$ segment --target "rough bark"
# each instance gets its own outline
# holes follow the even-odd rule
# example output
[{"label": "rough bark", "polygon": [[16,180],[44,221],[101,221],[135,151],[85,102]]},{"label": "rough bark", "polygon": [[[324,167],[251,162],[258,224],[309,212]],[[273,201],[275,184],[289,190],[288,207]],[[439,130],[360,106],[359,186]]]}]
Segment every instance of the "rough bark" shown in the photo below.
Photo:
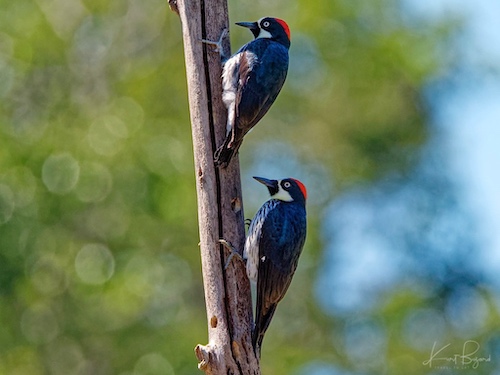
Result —
[{"label": "rough bark", "polygon": [[[239,249],[243,248],[245,233],[238,157],[234,158],[226,169],[217,169],[214,165],[213,156],[217,146],[222,144],[225,134],[227,112],[222,102],[221,71],[220,55],[211,46],[201,43],[201,39],[218,40],[223,30],[228,28],[227,0],[169,0],[169,5],[179,13],[183,35],[195,164],[202,269],[206,304],[209,341],[207,345],[199,345],[194,349],[199,361],[198,367],[208,375],[247,374],[260,374],[259,362],[253,350],[251,339],[251,329],[253,324],[250,285],[243,262],[235,257],[226,270],[224,269],[225,262],[229,254],[219,243],[219,239],[223,238]],[[227,55],[230,51],[229,38],[223,43]]]}]

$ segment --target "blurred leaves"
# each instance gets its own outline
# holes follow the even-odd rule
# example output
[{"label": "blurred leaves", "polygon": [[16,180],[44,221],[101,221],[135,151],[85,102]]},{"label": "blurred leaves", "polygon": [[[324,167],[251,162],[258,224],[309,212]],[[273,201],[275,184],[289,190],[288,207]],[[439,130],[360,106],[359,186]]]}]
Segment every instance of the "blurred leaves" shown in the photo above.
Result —
[{"label": "blurred leaves", "polygon": [[[1,134],[0,187],[0,319],[4,328],[0,333],[0,374],[79,373],[107,374],[127,371],[164,374],[167,366],[175,366],[177,373],[195,367],[191,348],[206,335],[200,276],[190,268],[198,269],[196,230],[196,210],[191,167],[191,151],[184,77],[172,67],[183,68],[179,25],[174,17],[166,26],[167,12],[162,1],[139,3],[131,1],[119,5],[101,1],[91,3],[40,0],[2,3],[0,15]],[[176,202],[176,214],[168,202]],[[178,324],[185,325],[180,335]]]},{"label": "blurred leaves", "polygon": [[[190,374],[197,371],[192,348],[207,337],[197,241],[196,202],[180,22],[163,1],[0,0],[0,326],[0,374]],[[322,246],[319,233],[323,205],[337,193],[357,182],[368,182],[395,170],[404,172],[414,161],[414,154],[427,137],[427,113],[419,92],[432,77],[447,70],[447,62],[438,48],[451,30],[449,23],[414,25],[405,22],[397,3],[391,0],[367,2],[321,0],[313,2],[299,0],[292,2],[229,2],[233,21],[257,19],[271,13],[286,19],[292,30],[291,68],[287,84],[272,110],[256,131],[249,135],[242,148],[243,172],[267,159],[279,172],[292,169],[308,176],[310,189],[318,195],[312,199],[308,244],[288,297],[282,302],[264,345],[263,373],[290,374],[308,362],[335,363],[342,367],[368,354],[375,359],[384,350],[394,353],[394,358],[411,355],[394,347],[394,343],[380,333],[389,317],[346,322],[328,317],[318,307],[312,292]],[[424,307],[406,295],[392,297],[380,316],[402,314],[395,306],[418,308],[403,330],[412,338],[414,320],[434,320],[437,311]],[[233,49],[251,39],[247,31],[234,30]],[[400,374],[407,362],[402,358],[389,372]],[[249,218],[262,200],[247,205]],[[336,343],[344,339],[347,353]]]}]

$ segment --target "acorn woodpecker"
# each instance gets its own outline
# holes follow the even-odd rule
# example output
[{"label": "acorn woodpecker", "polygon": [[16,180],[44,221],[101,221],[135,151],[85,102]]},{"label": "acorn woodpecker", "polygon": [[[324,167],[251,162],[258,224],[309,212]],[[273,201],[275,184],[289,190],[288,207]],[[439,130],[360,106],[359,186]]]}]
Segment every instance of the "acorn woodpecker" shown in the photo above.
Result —
[{"label": "acorn woodpecker", "polygon": [[[223,101],[228,111],[227,130],[226,138],[222,146],[215,152],[215,165],[225,167],[229,164],[232,157],[238,150],[246,133],[252,129],[267,112],[275,100],[283,85],[287,74],[289,61],[290,31],[286,22],[277,18],[265,17],[255,22],[239,22],[235,24],[250,29],[255,39],[242,47],[225,62],[222,75]],[[222,51],[221,43],[226,31],[218,42],[203,41],[217,46],[217,50]]]},{"label": "acorn woodpecker", "polygon": [[279,180],[271,180],[259,177],[253,177],[258,181],[267,186],[271,197],[257,212],[250,225],[244,247],[243,256],[247,261],[246,265],[247,275],[252,282],[256,283],[257,295],[255,323],[252,339],[256,353],[260,356],[260,350],[264,335],[268,328],[278,303],[282,300],[290,284],[306,239],[306,211],[305,206],[307,195],[306,188],[300,181],[290,178]]}]

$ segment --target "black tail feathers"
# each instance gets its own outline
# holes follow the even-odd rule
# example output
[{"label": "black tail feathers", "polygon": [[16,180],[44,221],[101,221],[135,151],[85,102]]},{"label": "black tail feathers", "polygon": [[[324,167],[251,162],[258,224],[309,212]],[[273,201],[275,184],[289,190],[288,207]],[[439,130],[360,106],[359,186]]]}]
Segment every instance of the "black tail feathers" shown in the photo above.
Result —
[{"label": "black tail feathers", "polygon": [[252,335],[252,341],[256,355],[260,358],[261,348],[263,339],[266,332],[269,326],[277,306],[276,302],[270,306],[268,310],[264,313],[261,311],[257,311],[255,326]]}]

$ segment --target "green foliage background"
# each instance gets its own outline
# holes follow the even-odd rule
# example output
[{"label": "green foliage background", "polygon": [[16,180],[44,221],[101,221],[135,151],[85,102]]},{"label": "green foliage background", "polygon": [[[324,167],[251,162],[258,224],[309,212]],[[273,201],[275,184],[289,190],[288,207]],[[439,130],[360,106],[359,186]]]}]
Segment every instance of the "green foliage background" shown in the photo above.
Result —
[{"label": "green foliage background", "polygon": [[[163,1],[53,0],[0,0],[0,371],[1,375],[78,374],[197,374],[194,345],[206,342],[206,324],[198,248],[195,189],[180,22]],[[317,180],[309,187],[311,194],[322,194],[310,206],[310,234],[298,274],[269,332],[263,354],[263,369],[266,374],[292,374],[312,360],[350,367],[332,337],[343,322],[319,310],[312,292],[323,246],[319,233],[323,204],[355,184],[370,183],[394,170],[403,171],[413,164],[415,153],[427,138],[427,111],[419,96],[424,84],[446,72],[450,61],[438,48],[445,42],[455,23],[413,25],[404,22],[396,1],[295,0],[273,2],[229,2],[231,20],[255,20],[267,14],[285,18],[293,30],[291,77],[271,112],[248,138],[241,150],[244,179],[262,144],[278,140],[307,168],[321,166],[335,183],[335,191]],[[384,374],[418,373],[422,371],[418,355],[403,342],[390,339]],[[395,293],[386,307],[373,313],[398,331],[401,313],[423,303],[411,295]],[[231,27],[233,49],[251,39],[247,31]],[[248,203],[245,216],[251,217],[257,206]]]}]

